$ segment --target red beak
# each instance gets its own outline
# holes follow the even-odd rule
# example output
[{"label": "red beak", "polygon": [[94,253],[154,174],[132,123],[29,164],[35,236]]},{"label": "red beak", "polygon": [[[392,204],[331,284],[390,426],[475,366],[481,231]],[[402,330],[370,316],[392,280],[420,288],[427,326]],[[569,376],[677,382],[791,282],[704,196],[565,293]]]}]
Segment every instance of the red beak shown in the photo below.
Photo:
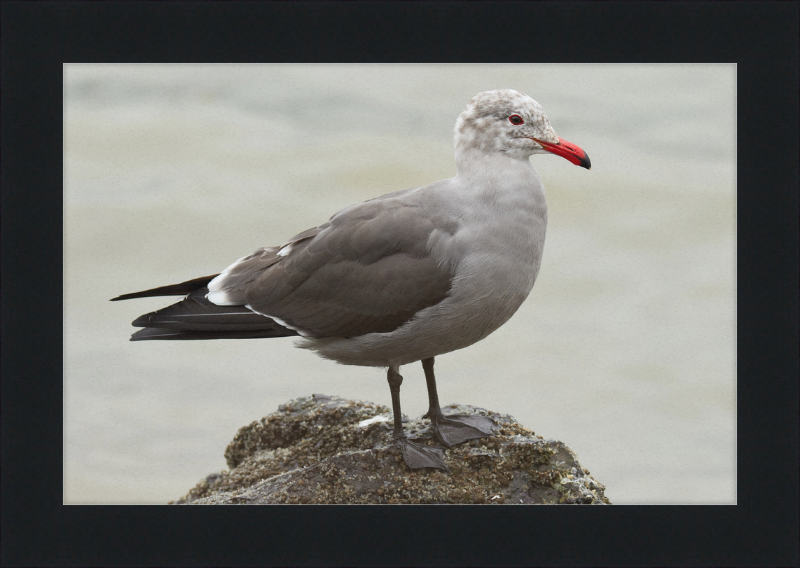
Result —
[{"label": "red beak", "polygon": [[591,163],[589,158],[585,151],[578,146],[559,137],[558,136],[559,144],[552,144],[535,138],[531,138],[543,147],[542,148],[552,153],[563,157],[572,163],[587,169],[591,169]]}]

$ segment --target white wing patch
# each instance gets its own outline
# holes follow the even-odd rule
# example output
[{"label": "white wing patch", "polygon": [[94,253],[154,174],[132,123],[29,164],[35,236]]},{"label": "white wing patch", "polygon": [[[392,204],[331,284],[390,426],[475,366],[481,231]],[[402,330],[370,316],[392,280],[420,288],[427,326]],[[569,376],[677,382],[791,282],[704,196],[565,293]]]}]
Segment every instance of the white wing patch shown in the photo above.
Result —
[{"label": "white wing patch", "polygon": [[293,248],[294,242],[288,244],[283,246],[277,253],[278,256],[288,256]]},{"label": "white wing patch", "polygon": [[219,306],[234,305],[241,305],[240,302],[232,301],[226,291],[215,291],[207,293],[206,298],[212,303]]},{"label": "white wing patch", "polygon": [[227,292],[223,288],[228,275],[232,270],[246,259],[248,259],[253,255],[249,255],[239,259],[233,263],[224,270],[207,285],[209,291],[206,296],[209,301],[219,306],[232,305],[241,305],[241,302],[237,302],[231,299]]}]

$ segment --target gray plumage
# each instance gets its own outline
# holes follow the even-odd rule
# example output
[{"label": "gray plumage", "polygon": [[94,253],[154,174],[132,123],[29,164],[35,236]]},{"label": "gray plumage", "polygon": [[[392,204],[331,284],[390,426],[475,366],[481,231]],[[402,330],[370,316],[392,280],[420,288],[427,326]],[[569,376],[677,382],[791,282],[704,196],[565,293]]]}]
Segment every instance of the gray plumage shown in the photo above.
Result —
[{"label": "gray plumage", "polygon": [[[427,361],[432,419],[440,415],[433,382],[433,357],[472,345],[497,329],[513,315],[531,291],[541,264],[547,224],[547,208],[543,184],[528,158],[533,154],[554,153],[588,169],[591,163],[583,150],[556,136],[540,105],[528,96],[510,89],[477,94],[457,119],[455,133],[456,176],[426,186],[395,192],[344,209],[319,226],[302,232],[280,246],[264,247],[230,265],[221,274],[119,297],[114,300],[154,295],[189,294],[182,302],[140,317],[132,325],[146,328],[134,334],[131,340],[244,338],[301,335],[297,345],[344,364],[389,367],[389,380],[399,412],[399,366],[414,361]],[[409,464],[413,467],[440,467],[436,459],[417,447]],[[455,423],[454,430],[472,428],[472,438],[485,431]]]}]

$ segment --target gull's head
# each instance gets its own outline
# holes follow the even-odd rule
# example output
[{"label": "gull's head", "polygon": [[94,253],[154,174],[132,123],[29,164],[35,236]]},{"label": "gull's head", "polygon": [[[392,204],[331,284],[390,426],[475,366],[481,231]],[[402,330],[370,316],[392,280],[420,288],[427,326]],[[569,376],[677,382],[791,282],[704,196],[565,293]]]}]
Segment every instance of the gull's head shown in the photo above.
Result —
[{"label": "gull's head", "polygon": [[517,159],[527,159],[534,154],[552,153],[563,157],[574,164],[590,169],[591,165],[589,158],[581,148],[561,138],[556,134],[540,104],[525,94],[511,89],[501,89],[479,93],[474,97],[457,119],[455,130],[455,147],[457,155],[472,150],[491,153],[500,152]]}]

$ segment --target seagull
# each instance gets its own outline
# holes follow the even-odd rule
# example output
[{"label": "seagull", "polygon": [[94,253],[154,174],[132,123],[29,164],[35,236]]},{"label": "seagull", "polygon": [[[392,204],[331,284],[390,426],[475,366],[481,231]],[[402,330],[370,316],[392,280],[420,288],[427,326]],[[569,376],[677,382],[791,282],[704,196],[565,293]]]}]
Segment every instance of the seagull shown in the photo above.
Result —
[{"label": "seagull", "polygon": [[446,447],[492,434],[493,420],[483,416],[442,414],[434,374],[434,357],[473,345],[500,327],[515,313],[531,291],[541,266],[547,221],[544,185],[529,159],[534,154],[554,154],[588,170],[592,166],[585,150],[557,136],[540,104],[527,95],[509,88],[478,93],[456,120],[454,141],[457,175],[428,185],[394,192],[342,209],[323,224],[298,234],[278,246],[260,248],[216,274],[117,297],[113,301],[153,296],[183,295],[183,300],[135,319],[133,326],[143,328],[132,335],[131,340],[189,340],[300,337],[295,345],[342,364],[386,368],[393,409],[393,440],[408,467],[447,469],[441,449],[415,443],[404,433],[400,403],[401,365],[421,361],[427,384],[431,430],[434,440]]}]

